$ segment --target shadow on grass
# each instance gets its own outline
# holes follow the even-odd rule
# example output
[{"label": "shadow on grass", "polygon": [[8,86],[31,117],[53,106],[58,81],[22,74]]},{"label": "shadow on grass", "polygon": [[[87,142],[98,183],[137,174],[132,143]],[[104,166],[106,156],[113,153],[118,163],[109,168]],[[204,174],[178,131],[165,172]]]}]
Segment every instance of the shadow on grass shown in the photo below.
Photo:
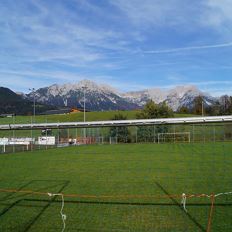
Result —
[{"label": "shadow on grass", "polygon": [[[0,197],[0,201],[4,201],[10,199],[11,196],[15,194],[15,192],[11,192],[13,193],[8,193],[5,197],[1,198]],[[33,180],[31,181],[30,181],[27,183],[23,185],[18,188],[17,187],[17,191],[19,191],[25,188],[34,182],[34,180]]]},{"label": "shadow on grass", "polygon": [[[206,230],[191,214],[185,211],[180,203],[170,195],[168,191],[161,185],[157,182],[155,182],[158,188],[162,190],[168,197],[169,195],[169,199],[173,202],[173,205],[177,206],[197,227],[203,232],[207,231]],[[211,204],[205,204],[203,205],[211,206]],[[199,205],[201,204],[196,204]]]},{"label": "shadow on grass", "polygon": [[[66,181],[62,181],[58,180],[60,181],[48,180],[33,180],[15,190],[19,191],[22,190],[26,187],[33,183],[40,182],[61,182],[59,183],[54,185],[50,185],[42,188],[35,189],[34,191],[36,192],[45,191],[49,189],[57,187],[64,184],[65,182],[66,184]],[[17,198],[21,198],[32,194],[30,193],[22,193],[21,192],[20,197],[17,192],[12,192],[14,193],[10,193],[5,197],[1,199],[0,198],[0,202],[2,201],[15,199]],[[1,213],[0,215],[1,217]]]},{"label": "shadow on grass", "polygon": [[[143,202],[139,202],[107,201],[97,200],[93,201],[85,200],[69,200],[65,199],[65,204],[85,204],[94,205],[115,205],[138,206],[142,206],[140,207],[146,206],[177,207],[181,210],[181,212],[185,215],[197,226],[200,231],[204,232],[207,230],[189,213],[184,211],[183,207],[180,204],[176,199],[172,198],[166,189],[158,183],[156,183],[157,187],[168,196],[171,201],[170,203],[165,203]],[[0,217],[7,213],[10,210],[15,207],[37,207],[39,211],[37,215],[31,219],[23,230],[25,232],[30,230],[30,229],[36,222],[49,206],[54,203],[61,204],[62,200],[56,199],[59,197],[55,196],[54,197],[46,199],[26,198],[22,198],[9,205],[0,213]],[[46,188],[47,190],[52,187],[61,186],[59,190],[55,193],[61,193],[68,185],[70,181],[57,181],[61,183],[55,185],[51,185]],[[194,203],[189,203],[187,207],[210,207],[212,203],[200,203],[196,204]],[[230,207],[232,206],[232,203],[227,204],[223,204],[215,203],[215,206]],[[31,203],[27,206],[20,204],[24,202],[29,202]],[[45,205],[40,206],[35,202],[43,202]],[[23,186],[28,186],[30,182]],[[22,185],[19,189],[23,189]],[[54,182],[53,180],[49,182]],[[6,205],[8,204],[3,203]],[[50,180],[44,180],[49,181]]]},{"label": "shadow on grass", "polygon": [[[39,181],[51,182],[60,182],[57,184],[53,185],[33,190],[36,192],[44,190],[46,190],[50,192],[52,188],[56,187],[61,186],[58,191],[55,191],[55,193],[59,193],[61,192],[68,186],[69,182],[70,181],[63,181],[45,180],[33,180],[35,181],[31,181],[24,185],[18,188],[18,192],[19,191],[28,186],[32,183]],[[41,208],[40,212],[31,220],[30,220],[28,224],[23,231],[25,232],[29,230],[39,218],[51,204],[54,200],[55,201],[58,196],[53,196],[49,201],[45,201],[43,202],[48,203],[44,206],[39,207]],[[26,194],[21,195],[20,198],[22,199],[19,199],[9,205],[4,209],[0,213],[0,218],[8,212],[13,208],[19,206],[20,203],[29,199],[23,199],[21,198],[31,194],[26,193]],[[15,196],[13,195],[17,193],[10,193],[9,196],[7,196],[1,199],[1,202],[19,197],[19,196]]]},{"label": "shadow on grass", "polygon": [[[129,202],[111,201],[94,201],[72,200],[65,200],[65,204],[81,204],[106,205],[118,205],[137,206],[168,206],[166,207],[175,206],[179,206],[175,203],[153,203],[145,202],[147,203],[139,202]],[[203,207],[205,206],[210,207],[211,205],[211,203],[190,203],[189,202],[188,207]],[[50,202],[50,200],[34,199],[22,199],[23,201],[32,202]],[[213,204],[216,206],[225,207],[232,207],[232,203],[228,204],[218,203]],[[63,202],[60,200],[55,200],[51,203],[56,203],[60,204]],[[185,210],[184,213],[186,213]]]}]

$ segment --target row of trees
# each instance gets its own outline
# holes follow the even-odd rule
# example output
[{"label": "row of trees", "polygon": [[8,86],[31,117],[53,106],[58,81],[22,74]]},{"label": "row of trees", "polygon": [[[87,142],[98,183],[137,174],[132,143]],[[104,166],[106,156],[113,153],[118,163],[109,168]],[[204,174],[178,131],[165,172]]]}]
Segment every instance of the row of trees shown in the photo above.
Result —
[{"label": "row of trees", "polygon": [[205,100],[202,96],[198,96],[194,99],[192,108],[188,108],[184,106],[179,109],[178,111],[179,113],[190,114],[202,115],[202,114],[211,116],[224,115],[231,115],[232,113],[232,96],[228,96],[226,95],[224,96],[223,96],[217,101],[213,103],[209,104],[207,104]]},{"label": "row of trees", "polygon": [[[232,97],[226,96],[222,97],[218,103],[213,104],[209,106],[209,105],[204,104],[204,107],[201,106],[204,101],[203,97],[199,96],[194,99],[192,110],[190,110],[186,107],[182,107],[179,111],[179,113],[183,113],[187,114],[191,113],[202,115],[202,107],[204,110],[204,115],[221,115],[232,114]],[[172,109],[165,103],[156,104],[150,99],[144,107],[144,109],[139,112],[136,116],[137,119],[144,119],[165,118],[169,118],[174,117],[174,113]],[[162,125],[163,126],[157,125],[155,126],[141,126],[137,127],[136,136],[136,140],[139,142],[153,142],[158,140],[158,133],[168,133],[168,126]],[[132,139],[132,137],[135,138],[135,135],[131,134],[131,130],[125,126],[119,127],[111,127],[109,131],[109,137],[113,138],[117,138],[117,141],[121,143],[124,142],[130,142]],[[119,113],[114,116],[111,120],[127,120],[127,117]],[[59,135],[61,137],[69,137],[67,130],[60,130]]]},{"label": "row of trees", "polygon": [[[175,116],[171,108],[166,105],[166,103],[155,104],[151,99],[144,107],[144,109],[139,113],[136,116],[137,119],[146,119],[161,118],[165,118],[171,117]],[[163,126],[139,126],[137,130],[137,138],[138,142],[153,142],[155,138],[157,140],[156,135],[159,133],[164,133],[168,131],[167,127]],[[117,137],[117,141],[120,142],[130,142],[131,138],[130,132],[128,128],[129,127],[112,127],[110,130],[109,136],[112,137]],[[128,117],[121,115],[123,114],[116,114],[112,120],[126,120],[127,118]]]},{"label": "row of trees", "polygon": [[[193,104],[191,109],[185,107],[181,107],[178,112],[180,113],[191,114],[202,115],[202,112],[205,115],[232,115],[232,96],[227,96],[227,95],[220,98],[217,102],[211,104],[206,104],[204,99],[202,96],[198,96],[194,99]],[[151,99],[144,107],[144,108],[141,112],[137,114],[137,119],[144,119],[165,118],[170,118],[174,116],[174,113],[170,107],[165,103],[156,104]],[[137,142],[154,142],[154,138],[156,141],[158,133],[164,133],[168,132],[168,126],[139,126],[137,130]],[[131,135],[128,127],[111,127],[109,134],[110,137],[117,137],[117,142],[125,142],[125,140],[129,143],[131,139]],[[120,114],[116,114],[112,120],[125,120],[128,118]]]}]

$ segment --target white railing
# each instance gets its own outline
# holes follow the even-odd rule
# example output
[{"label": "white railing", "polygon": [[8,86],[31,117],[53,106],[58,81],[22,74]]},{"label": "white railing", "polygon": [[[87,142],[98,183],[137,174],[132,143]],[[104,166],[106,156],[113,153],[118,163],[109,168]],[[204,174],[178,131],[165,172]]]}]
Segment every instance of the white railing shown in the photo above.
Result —
[{"label": "white railing", "polygon": [[207,123],[230,122],[232,122],[232,116],[211,116],[209,117],[195,117],[177,118],[173,118],[151,119],[128,120],[99,121],[85,122],[73,122],[51,123],[42,123],[20,124],[10,124],[0,125],[0,130],[18,130],[39,129],[46,129],[79,128],[91,128],[104,127],[127,126],[137,126],[156,125],[160,125],[179,124],[186,124]]}]

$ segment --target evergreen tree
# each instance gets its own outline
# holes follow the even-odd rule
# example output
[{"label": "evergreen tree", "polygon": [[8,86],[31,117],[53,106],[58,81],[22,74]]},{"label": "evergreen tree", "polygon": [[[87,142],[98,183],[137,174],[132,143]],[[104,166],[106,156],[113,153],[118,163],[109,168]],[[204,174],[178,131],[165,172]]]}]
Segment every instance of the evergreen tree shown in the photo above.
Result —
[{"label": "evergreen tree", "polygon": [[185,106],[183,106],[179,108],[178,113],[183,114],[189,114],[190,113],[189,109]]},{"label": "evergreen tree", "polygon": [[227,95],[223,96],[222,96],[220,100],[220,114],[223,115],[231,115],[232,113],[232,97]]},{"label": "evergreen tree", "polygon": [[195,98],[193,102],[193,114],[200,115],[201,115],[205,112],[202,112],[202,104],[204,104],[204,100],[202,96],[199,96],[195,97]]},{"label": "evergreen tree", "polygon": [[[128,129],[128,127],[122,126],[120,127],[111,127],[110,130],[109,135],[110,137],[114,137],[117,138],[117,142],[123,143],[126,142],[130,142],[130,133]],[[122,115],[122,114],[119,113],[113,116],[112,120],[127,120],[127,117]]]},{"label": "evergreen tree", "polygon": [[[172,110],[170,107],[169,108],[165,102],[159,104],[153,103],[155,102],[151,100],[147,102],[147,103],[144,107],[144,108],[137,116],[138,119],[147,119],[162,118],[166,118],[173,117],[174,115]],[[137,137],[139,142],[154,142],[154,140],[157,140],[157,136],[155,136],[159,133],[165,133],[169,130],[167,126],[140,126],[139,128],[138,126]]]}]

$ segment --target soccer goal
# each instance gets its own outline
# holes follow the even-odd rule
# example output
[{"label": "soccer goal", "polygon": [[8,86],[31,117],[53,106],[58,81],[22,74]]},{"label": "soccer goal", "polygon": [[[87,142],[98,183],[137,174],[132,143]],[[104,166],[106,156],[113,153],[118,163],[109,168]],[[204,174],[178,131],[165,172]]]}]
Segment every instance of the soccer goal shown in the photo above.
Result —
[{"label": "soccer goal", "polygon": [[109,143],[112,144],[117,144],[118,142],[118,138],[116,137],[109,137]]},{"label": "soccer goal", "polygon": [[191,141],[191,133],[189,132],[176,132],[174,133],[158,133],[158,143],[190,143]]},{"label": "soccer goal", "polygon": [[102,136],[98,137],[95,138],[96,144],[104,144],[104,137]]}]

